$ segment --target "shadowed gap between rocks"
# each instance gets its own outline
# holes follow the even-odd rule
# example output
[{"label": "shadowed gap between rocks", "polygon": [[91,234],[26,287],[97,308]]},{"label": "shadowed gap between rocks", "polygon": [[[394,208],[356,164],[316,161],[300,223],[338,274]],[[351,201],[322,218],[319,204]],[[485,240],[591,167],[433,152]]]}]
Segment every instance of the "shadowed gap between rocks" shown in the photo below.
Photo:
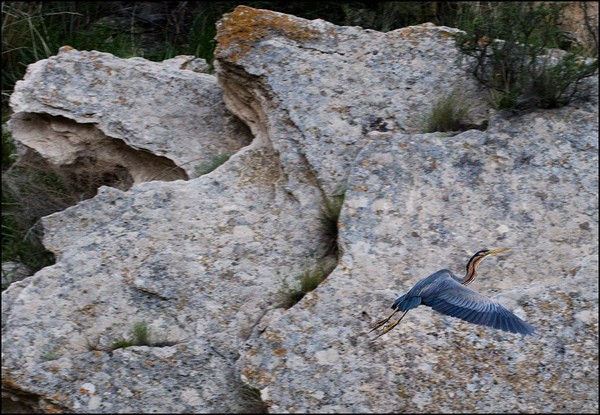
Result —
[{"label": "shadowed gap between rocks", "polygon": [[81,124],[64,117],[33,113],[17,113],[10,122],[10,128],[16,143],[22,143],[19,158],[3,175],[3,185],[12,202],[18,209],[8,209],[2,214],[30,228],[27,235],[46,255],[50,254],[41,244],[42,232],[40,218],[68,208],[84,200],[95,197],[100,186],[110,186],[124,191],[141,182],[156,180],[168,181],[188,179],[187,173],[168,158],[155,155],[147,151],[130,147],[123,140],[106,136],[93,124]]},{"label": "shadowed gap between rocks", "polygon": [[13,116],[10,122],[10,129],[16,141],[23,143],[26,147],[39,153],[57,171],[65,170],[74,175],[83,177],[90,176],[116,176],[122,180],[97,180],[97,186],[108,185],[126,191],[133,185],[147,181],[156,180],[170,181],[175,180],[188,180],[187,174],[171,160],[166,157],[153,154],[147,150],[133,148],[120,139],[107,136],[93,124],[82,124],[61,116],[54,116],[46,114],[20,113]]}]

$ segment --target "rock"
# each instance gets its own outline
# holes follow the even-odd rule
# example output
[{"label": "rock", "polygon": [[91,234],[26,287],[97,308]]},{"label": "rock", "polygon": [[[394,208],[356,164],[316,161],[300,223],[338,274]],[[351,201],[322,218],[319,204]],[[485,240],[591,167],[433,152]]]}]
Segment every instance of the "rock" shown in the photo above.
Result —
[{"label": "rock", "polygon": [[180,55],[173,58],[165,60],[161,63],[165,64],[172,65],[176,68],[181,69],[188,69],[200,73],[209,73],[209,66],[205,59],[197,58],[192,55]]},{"label": "rock", "polygon": [[[410,134],[370,133],[371,142],[361,150],[351,172],[342,216],[340,236],[344,254],[337,269],[308,297],[279,318],[272,321],[263,333],[250,339],[238,363],[243,380],[261,390],[263,399],[274,413],[329,412],[335,413],[412,412],[594,412],[597,407],[597,272],[597,227],[594,198],[597,162],[597,113],[568,108],[507,119],[493,116],[488,131],[471,130],[450,138],[437,134]],[[389,305],[422,278],[445,267],[460,275],[468,258],[480,248],[506,247],[512,251],[485,261],[472,288],[499,301],[538,329],[534,337],[524,337],[477,326],[436,313],[424,306],[410,312],[397,328],[377,340],[369,328],[390,313]]]},{"label": "rock", "polygon": [[[450,28],[425,25],[403,28],[386,34],[239,6],[218,24],[216,74],[229,110],[248,124],[255,138],[216,170],[188,181],[142,183],[126,191],[102,186],[96,197],[43,219],[45,246],[57,256],[57,263],[3,291],[3,385],[6,394],[47,412],[238,412],[257,407],[245,391],[257,391],[270,412],[593,412],[597,411],[597,204],[597,102],[509,117],[486,110],[485,95],[459,66]],[[368,332],[374,323],[388,314],[391,302],[419,279],[446,266],[458,273],[476,249],[511,247],[509,253],[486,260],[473,288],[499,301],[537,328],[536,336],[528,338],[473,325],[420,308],[409,313],[398,328],[373,342]],[[298,276],[328,262],[320,214],[326,200],[345,190],[345,200],[337,226],[343,255],[333,273],[288,310],[281,307],[283,295],[299,285]],[[470,130],[454,136],[419,133],[421,120],[441,93],[457,87],[473,102],[472,121],[490,118],[487,131]],[[147,336],[134,335],[140,324],[148,330]],[[60,116],[82,123],[66,110]]]},{"label": "rock", "polygon": [[218,23],[216,58],[214,64],[228,107],[248,124],[259,141],[267,142],[280,154],[282,168],[290,177],[290,187],[294,187],[294,172],[307,163],[328,194],[334,193],[345,181],[356,156],[367,141],[366,132],[379,131],[410,133],[420,131],[423,126],[423,116],[438,98],[454,89],[459,91],[465,102],[471,101],[473,120],[486,116],[476,81],[465,76],[464,70],[457,62],[459,55],[454,45],[453,34],[459,30],[425,24],[385,33],[353,27],[339,27],[322,20],[309,21],[292,16],[239,6]]},{"label": "rock", "polygon": [[29,66],[24,80],[17,82],[10,101],[14,114],[9,124],[14,139],[39,153],[51,163],[75,170],[91,167],[108,173],[125,169],[131,179],[122,189],[144,181],[184,179],[198,177],[213,158],[222,154],[231,155],[250,142],[251,138],[246,129],[225,107],[221,100],[222,92],[212,75],[198,73],[207,62],[187,56],[180,56],[161,63],[148,61],[142,58],[120,59],[110,54],[93,51],[79,51],[63,46],[57,56],[39,61]]},{"label": "rock", "polygon": [[[51,403],[65,411],[85,412],[91,410],[102,412],[120,410],[142,412],[154,410],[176,412],[231,412],[244,403],[232,391],[236,390],[234,363],[245,340],[263,315],[282,301],[287,288],[297,285],[296,277],[319,261],[321,238],[318,228],[318,204],[303,206],[276,184],[280,174],[274,155],[266,149],[247,147],[211,173],[190,181],[142,183],[125,193],[114,188],[102,187],[96,197],[43,219],[45,246],[57,256],[57,264],[37,272],[28,283],[15,283],[7,290],[3,308],[5,319],[3,340],[4,350],[13,350],[3,357],[6,380],[41,396],[51,389],[63,398]],[[143,321],[152,335],[147,344],[151,348],[133,352],[140,364],[129,363],[129,349],[125,349],[123,360],[112,350],[119,339],[128,338],[133,327]],[[139,357],[159,349],[163,343],[171,346],[168,358]],[[96,385],[97,394],[73,395],[84,382]],[[139,370],[150,366],[155,370],[141,381]],[[143,396],[157,386],[162,390],[151,399]],[[163,374],[174,370],[171,380]],[[189,399],[184,399],[182,393],[193,393]],[[123,384],[112,378],[117,373]]]}]

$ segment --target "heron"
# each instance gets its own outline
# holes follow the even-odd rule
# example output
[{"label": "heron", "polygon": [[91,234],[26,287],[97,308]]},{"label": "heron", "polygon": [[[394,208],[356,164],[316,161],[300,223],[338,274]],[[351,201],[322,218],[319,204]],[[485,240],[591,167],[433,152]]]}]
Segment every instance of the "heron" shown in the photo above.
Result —
[{"label": "heron", "polygon": [[484,249],[475,253],[467,263],[465,276],[461,278],[455,275],[449,269],[442,269],[419,281],[405,294],[397,298],[392,305],[393,313],[385,319],[378,322],[370,331],[371,332],[386,324],[397,312],[402,312],[399,319],[385,326],[377,338],[387,333],[399,324],[408,311],[422,304],[430,307],[434,310],[446,315],[458,318],[472,323],[519,334],[530,335],[535,331],[534,327],[524,321],[495,301],[467,287],[477,276],[477,265],[488,256],[506,252],[510,248],[502,248],[495,250]]}]

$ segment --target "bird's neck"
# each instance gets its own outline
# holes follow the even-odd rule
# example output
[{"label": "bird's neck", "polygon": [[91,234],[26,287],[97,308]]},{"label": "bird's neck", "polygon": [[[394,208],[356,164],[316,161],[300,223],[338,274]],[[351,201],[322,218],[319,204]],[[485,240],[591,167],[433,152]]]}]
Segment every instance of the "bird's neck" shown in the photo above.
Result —
[{"label": "bird's neck", "polygon": [[466,273],[465,275],[460,282],[461,284],[466,285],[470,284],[475,278],[477,274],[477,269],[476,271],[477,266],[479,263],[483,258],[484,257],[475,256],[471,258],[467,264],[466,269]]}]

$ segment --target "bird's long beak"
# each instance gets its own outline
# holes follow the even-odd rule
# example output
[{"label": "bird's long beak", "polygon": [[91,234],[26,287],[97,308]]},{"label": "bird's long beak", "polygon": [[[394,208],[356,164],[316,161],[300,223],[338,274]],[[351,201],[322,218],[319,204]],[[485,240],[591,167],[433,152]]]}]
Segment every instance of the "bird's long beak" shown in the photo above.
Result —
[{"label": "bird's long beak", "polygon": [[511,249],[509,248],[503,248],[495,250],[490,250],[488,253],[488,255],[490,255],[502,253],[507,251]]}]

